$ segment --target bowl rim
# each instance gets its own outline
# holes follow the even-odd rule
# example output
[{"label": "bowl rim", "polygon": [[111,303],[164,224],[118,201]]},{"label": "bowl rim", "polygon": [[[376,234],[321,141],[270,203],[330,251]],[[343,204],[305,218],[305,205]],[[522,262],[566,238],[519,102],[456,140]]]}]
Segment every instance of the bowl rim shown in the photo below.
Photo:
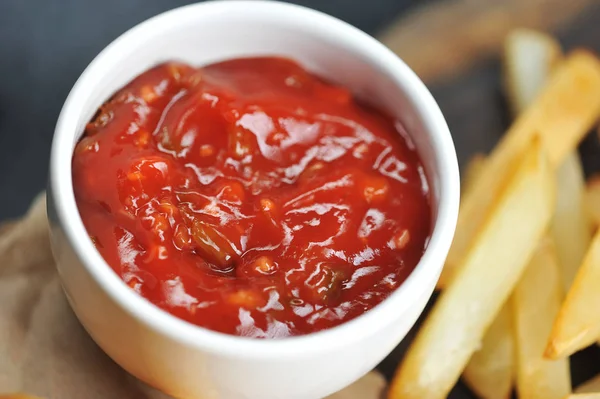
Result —
[{"label": "bowl rim", "polygon": [[[266,0],[229,0],[203,2],[176,8],[153,17],[135,26],[117,38],[95,57],[79,78],[66,99],[58,119],[52,143],[49,185],[58,222],[81,264],[112,301],[116,302],[125,312],[152,329],[176,341],[209,352],[247,358],[273,359],[284,356],[308,357],[312,354],[358,342],[364,337],[374,335],[406,311],[437,280],[453,237],[457,219],[460,189],[457,157],[451,135],[440,109],[425,85],[408,66],[380,42],[358,29],[336,18],[315,10],[296,5]],[[371,61],[375,60],[397,82],[422,118],[437,160],[440,185],[440,191],[437,216],[428,245],[420,261],[404,282],[383,301],[372,309],[351,320],[329,329],[305,335],[267,340],[235,336],[214,331],[189,323],[161,309],[130,289],[112,269],[94,247],[80,218],[73,191],[71,168],[74,135],[83,110],[83,99],[89,96],[88,87],[111,68],[115,57],[146,41],[147,30],[158,32],[172,29],[183,20],[205,19],[211,16],[220,17],[230,9],[243,6],[252,11],[247,14],[266,13],[280,19],[310,21],[311,29],[317,26],[345,44],[357,49]]]}]

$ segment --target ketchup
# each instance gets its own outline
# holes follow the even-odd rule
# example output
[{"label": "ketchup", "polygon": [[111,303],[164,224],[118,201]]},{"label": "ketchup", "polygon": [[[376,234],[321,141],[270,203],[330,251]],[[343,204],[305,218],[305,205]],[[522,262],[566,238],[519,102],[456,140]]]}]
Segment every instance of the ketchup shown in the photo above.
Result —
[{"label": "ketchup", "polygon": [[191,323],[223,333],[260,338],[271,338],[305,334],[329,328],[361,315],[385,299],[407,278],[422,256],[431,231],[431,211],[427,181],[420,159],[402,126],[386,116],[355,101],[348,90],[319,79],[288,58],[264,57],[231,60],[197,68],[174,62],[162,64],[138,76],[99,109],[75,149],[72,164],[75,195],[81,218],[99,253],[130,288],[159,307]]}]

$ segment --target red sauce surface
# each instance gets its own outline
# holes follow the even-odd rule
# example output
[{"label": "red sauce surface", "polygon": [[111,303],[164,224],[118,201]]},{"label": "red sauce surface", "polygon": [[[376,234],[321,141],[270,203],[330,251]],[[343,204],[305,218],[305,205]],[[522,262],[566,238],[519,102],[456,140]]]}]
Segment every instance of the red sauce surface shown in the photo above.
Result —
[{"label": "red sauce surface", "polygon": [[323,82],[289,59],[268,57],[226,61],[197,69],[176,62],[160,65],[140,75],[100,108],[75,150],[73,161],[74,190],[81,217],[97,249],[116,272],[136,292],[167,311],[187,321],[219,332],[252,337],[279,337],[304,334],[328,328],[358,316],[381,302],[405,280],[421,258],[431,230],[431,213],[427,183],[420,161],[403,129],[388,117],[357,103],[346,89]]}]

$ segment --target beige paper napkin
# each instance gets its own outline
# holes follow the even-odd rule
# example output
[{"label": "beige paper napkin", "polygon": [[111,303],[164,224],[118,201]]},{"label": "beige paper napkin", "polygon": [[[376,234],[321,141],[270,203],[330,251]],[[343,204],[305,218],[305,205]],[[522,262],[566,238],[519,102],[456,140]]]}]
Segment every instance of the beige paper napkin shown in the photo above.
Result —
[{"label": "beige paper napkin", "polygon": [[[48,399],[165,399],[169,397],[141,383],[118,366],[95,344],[82,327],[72,312],[61,289],[50,249],[46,213],[45,194],[36,198],[27,214],[20,220],[0,224],[0,399],[6,399],[3,394],[22,392]],[[330,397],[329,399],[379,399],[385,387],[385,381],[379,373],[372,372],[348,388]]]}]

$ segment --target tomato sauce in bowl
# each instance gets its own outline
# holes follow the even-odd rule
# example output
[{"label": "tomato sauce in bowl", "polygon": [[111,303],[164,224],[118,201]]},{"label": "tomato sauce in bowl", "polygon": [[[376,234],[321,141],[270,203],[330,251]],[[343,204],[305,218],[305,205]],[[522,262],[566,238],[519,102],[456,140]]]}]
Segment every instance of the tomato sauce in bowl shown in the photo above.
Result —
[{"label": "tomato sauce in bowl", "polygon": [[230,60],[196,69],[181,63],[164,63],[138,76],[101,107],[76,147],[72,162],[75,197],[84,224],[98,251],[128,286],[159,307],[193,324],[224,333],[259,338],[273,338],[305,334],[332,327],[358,316],[380,303],[404,281],[420,260],[431,233],[431,208],[426,177],[417,153],[403,127],[390,118],[355,101],[348,90],[320,80],[289,59],[273,57]]}]

